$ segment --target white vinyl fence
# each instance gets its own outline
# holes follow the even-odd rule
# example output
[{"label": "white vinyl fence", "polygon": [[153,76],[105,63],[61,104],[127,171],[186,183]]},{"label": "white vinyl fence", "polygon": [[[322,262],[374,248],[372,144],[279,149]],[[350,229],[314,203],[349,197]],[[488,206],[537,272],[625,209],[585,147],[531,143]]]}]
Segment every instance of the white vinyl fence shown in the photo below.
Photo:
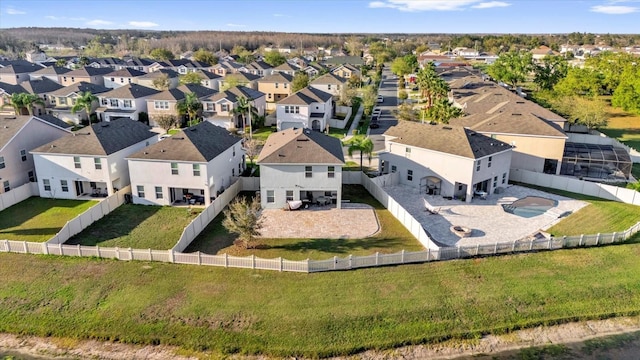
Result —
[{"label": "white vinyl fence", "polygon": [[14,188],[7,192],[0,194],[0,211],[1,211],[22,201],[23,201],[32,196],[39,196],[39,191],[37,182],[30,182],[25,184],[18,187]]},{"label": "white vinyl fence", "polygon": [[582,143],[604,145],[609,145],[626,149],[634,163],[640,163],[640,152],[636,149],[630,147],[624,144],[613,138],[606,136],[606,135],[594,130],[593,130],[588,134],[567,133],[569,142]]},{"label": "white vinyl fence", "polygon": [[553,175],[535,172],[519,169],[511,169],[510,173],[509,180],[545,187],[562,190],[615,201],[636,205],[640,205],[640,192],[633,190],[610,185],[586,181],[564,176]]},{"label": "white vinyl fence", "polygon": [[49,244],[63,244],[73,236],[78,234],[93,223],[113,211],[125,202],[125,194],[130,193],[130,185],[128,185],[112,195],[103,199],[90,208],[73,219],[67,222],[59,232],[46,242]]},{"label": "white vinyl fence", "polygon": [[177,253],[172,250],[146,250],[126,248],[111,248],[92,246],[70,245],[0,240],[0,252],[7,252],[72,256],[82,256],[117,259],[126,261],[135,260],[168,262],[184,264],[280,271],[312,273],[317,272],[353,269],[380,266],[420,263],[475,257],[569,248],[588,247],[618,243],[625,241],[640,230],[640,222],[623,232],[542,239],[525,239],[505,243],[433,249],[416,252],[400,252],[392,254],[375,254],[367,256],[349,256],[344,258],[336,257],[325,260],[314,260],[292,261],[280,258],[272,259],[265,259],[253,256],[241,257],[230,256],[226,254],[218,255],[210,255],[199,253]]}]

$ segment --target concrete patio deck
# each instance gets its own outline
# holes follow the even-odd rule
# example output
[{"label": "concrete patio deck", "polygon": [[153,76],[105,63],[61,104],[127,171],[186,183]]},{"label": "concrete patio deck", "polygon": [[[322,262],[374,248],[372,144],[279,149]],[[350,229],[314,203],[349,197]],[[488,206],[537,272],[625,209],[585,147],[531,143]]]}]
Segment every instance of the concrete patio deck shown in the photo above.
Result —
[{"label": "concrete patio deck", "polygon": [[[537,190],[519,186],[508,186],[502,194],[490,194],[485,201],[474,197],[472,204],[456,200],[447,200],[440,196],[431,196],[419,193],[417,188],[399,185],[384,187],[384,190],[419,221],[434,240],[446,246],[463,246],[489,244],[500,242],[509,242],[521,239],[541,230],[547,229],[557,222],[560,215],[568,211],[574,212],[587,205],[585,202],[547,193]],[[510,203],[526,196],[537,196],[557,200],[559,204],[542,215],[529,218],[525,218],[505,212],[501,205]],[[453,225],[457,225],[472,228],[471,237],[460,238],[449,229]],[[431,214],[424,209],[423,197],[434,207],[440,209],[438,214]]]},{"label": "concrete patio deck", "polygon": [[285,211],[281,209],[266,209],[262,210],[263,227],[261,231],[263,238],[317,238],[328,239],[351,238],[358,239],[370,236],[379,231],[379,224],[374,209],[367,204],[343,203],[341,209],[325,206],[313,206],[308,209]]}]

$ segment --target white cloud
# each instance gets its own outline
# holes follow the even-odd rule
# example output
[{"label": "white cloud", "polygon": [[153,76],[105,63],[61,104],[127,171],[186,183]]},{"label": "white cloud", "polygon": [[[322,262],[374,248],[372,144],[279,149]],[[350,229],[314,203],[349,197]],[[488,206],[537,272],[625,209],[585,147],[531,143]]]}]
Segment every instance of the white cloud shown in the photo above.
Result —
[{"label": "white cloud", "polygon": [[291,16],[284,14],[276,13],[272,15],[275,17],[289,17]]},{"label": "white cloud", "polygon": [[24,11],[19,10],[10,7],[5,10],[6,13],[10,15],[22,15],[27,13]]},{"label": "white cloud", "polygon": [[463,10],[470,5],[480,2],[480,0],[388,0],[386,1],[374,1],[369,3],[369,8],[393,8],[402,11],[412,12],[417,11],[450,11]]},{"label": "white cloud", "polygon": [[490,1],[488,2],[483,2],[476,5],[470,6],[473,8],[480,9],[484,9],[500,7],[507,7],[512,5],[509,3],[504,2],[500,1]]},{"label": "white cloud", "polygon": [[244,27],[247,25],[242,24],[228,23],[227,22],[226,26],[231,27]]},{"label": "white cloud", "polygon": [[99,19],[94,19],[96,20],[91,20],[86,23],[87,25],[96,26],[100,26],[109,25],[113,24],[113,22]]},{"label": "white cloud", "polygon": [[160,25],[158,24],[153,22],[147,21],[132,21],[128,22],[128,25],[137,28],[148,28],[157,27]]},{"label": "white cloud", "polygon": [[599,5],[591,7],[590,11],[600,13],[617,15],[638,12],[639,8],[630,6],[607,5]]}]

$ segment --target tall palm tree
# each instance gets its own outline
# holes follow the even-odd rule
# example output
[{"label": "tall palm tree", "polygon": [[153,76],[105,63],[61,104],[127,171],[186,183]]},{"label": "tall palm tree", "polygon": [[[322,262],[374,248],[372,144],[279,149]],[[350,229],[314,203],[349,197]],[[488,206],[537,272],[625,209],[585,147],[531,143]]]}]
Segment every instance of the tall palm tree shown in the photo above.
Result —
[{"label": "tall palm tree", "polygon": [[33,115],[33,108],[35,104],[45,105],[44,99],[43,101],[37,94],[24,93],[15,93],[11,95],[10,99],[10,103],[3,105],[3,108],[10,106],[14,109],[16,115],[22,115],[22,110],[26,108],[29,115]]},{"label": "tall palm tree", "polygon": [[[188,117],[189,126],[197,124],[197,116],[199,111],[202,110],[203,106],[195,93],[186,93],[184,99],[178,102],[176,107],[178,112],[181,116],[187,115]],[[196,122],[193,123],[194,119]]]},{"label": "tall palm tree", "polygon": [[[257,115],[257,110],[251,103],[252,99],[248,99],[245,97],[239,97],[235,107],[233,110],[233,113],[242,116],[243,122],[243,132],[246,127],[246,121],[247,115],[251,114],[253,116]],[[252,133],[251,120],[249,123],[250,130],[249,128],[249,137],[252,138]]]},{"label": "tall palm tree", "polygon": [[374,145],[371,139],[367,137],[357,136],[347,142],[348,147],[347,151],[349,156],[352,156],[354,151],[360,151],[360,170],[363,171],[363,155],[366,154],[370,164],[372,157],[373,153]]},{"label": "tall palm tree", "polygon": [[98,97],[88,91],[84,91],[79,97],[75,99],[75,103],[71,109],[71,111],[74,115],[76,112],[84,110],[87,116],[87,121],[90,121],[90,116],[93,112],[93,104],[98,101]]},{"label": "tall palm tree", "polygon": [[459,108],[452,105],[447,98],[442,97],[435,102],[433,107],[427,109],[427,115],[433,120],[440,123],[448,124],[450,119],[459,117],[464,114],[463,110]]},{"label": "tall palm tree", "polygon": [[427,108],[429,108],[433,105],[434,95],[434,91],[438,84],[438,80],[440,80],[437,73],[436,74],[435,66],[431,61],[418,72],[417,77],[417,83],[419,88],[421,92],[421,96],[427,100]]}]

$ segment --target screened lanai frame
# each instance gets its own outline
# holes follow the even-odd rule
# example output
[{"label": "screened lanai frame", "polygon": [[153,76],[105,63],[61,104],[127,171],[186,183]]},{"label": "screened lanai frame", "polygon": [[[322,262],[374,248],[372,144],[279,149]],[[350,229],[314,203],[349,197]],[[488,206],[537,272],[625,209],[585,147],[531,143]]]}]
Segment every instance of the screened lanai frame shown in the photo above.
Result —
[{"label": "screened lanai frame", "polygon": [[574,176],[582,178],[589,178],[615,180],[628,180],[632,169],[632,161],[626,149],[609,145],[579,143],[567,142],[564,149],[563,159],[561,167],[561,175],[565,175]]}]

